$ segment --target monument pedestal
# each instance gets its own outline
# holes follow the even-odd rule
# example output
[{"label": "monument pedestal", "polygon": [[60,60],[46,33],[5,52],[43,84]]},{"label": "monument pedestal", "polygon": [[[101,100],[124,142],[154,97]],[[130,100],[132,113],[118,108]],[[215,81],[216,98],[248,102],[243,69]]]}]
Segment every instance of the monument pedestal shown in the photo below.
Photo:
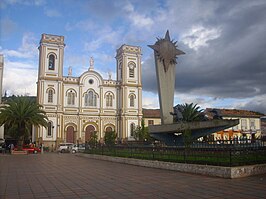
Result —
[{"label": "monument pedestal", "polygon": [[149,126],[149,130],[151,137],[164,142],[166,145],[171,146],[184,145],[183,137],[182,135],[187,129],[191,130],[191,138],[195,140],[199,138],[222,130],[237,125],[239,122],[238,118],[233,120],[212,120],[206,121],[186,122],[182,122],[164,125],[155,125]]}]

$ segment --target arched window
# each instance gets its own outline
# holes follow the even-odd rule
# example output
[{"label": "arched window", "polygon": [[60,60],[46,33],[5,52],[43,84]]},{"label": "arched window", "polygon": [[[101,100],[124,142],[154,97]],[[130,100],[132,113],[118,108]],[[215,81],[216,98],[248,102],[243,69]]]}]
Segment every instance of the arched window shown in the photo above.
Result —
[{"label": "arched window", "polygon": [[113,131],[112,127],[108,126],[105,131],[106,132],[112,132]]},{"label": "arched window", "polygon": [[48,91],[48,103],[53,103],[53,91],[54,90],[50,89]]},{"label": "arched window", "polygon": [[72,90],[68,92],[67,95],[67,104],[70,105],[74,105],[75,103],[75,94]]},{"label": "arched window", "polygon": [[48,122],[48,127],[47,136],[52,136],[53,125],[51,121]]},{"label": "arched window", "polygon": [[54,70],[55,68],[55,57],[52,53],[50,56],[49,54],[49,58],[48,69],[50,70]]},{"label": "arched window", "polygon": [[135,123],[131,123],[130,126],[130,136],[133,137],[135,128]]},{"label": "arched window", "polygon": [[96,107],[97,105],[97,94],[93,91],[89,91],[89,92],[85,94],[85,106],[92,106]]},{"label": "arched window", "polygon": [[109,92],[106,96],[106,107],[112,107],[113,106],[112,101],[113,103],[113,95],[110,93]]},{"label": "arched window", "polygon": [[131,94],[129,98],[130,98],[130,107],[134,107],[135,105],[135,95]]},{"label": "arched window", "polygon": [[130,78],[134,78],[135,76],[135,68],[136,66],[134,62],[130,62],[128,65],[129,69],[129,76]]},{"label": "arched window", "polygon": [[94,95],[93,91],[89,91],[88,94],[88,105],[90,106],[94,106]]}]

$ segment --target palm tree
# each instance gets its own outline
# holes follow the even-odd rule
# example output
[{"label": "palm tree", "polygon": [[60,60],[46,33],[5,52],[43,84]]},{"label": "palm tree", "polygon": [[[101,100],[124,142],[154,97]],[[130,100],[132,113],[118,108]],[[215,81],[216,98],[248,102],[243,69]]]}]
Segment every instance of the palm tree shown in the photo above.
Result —
[{"label": "palm tree", "polygon": [[[182,108],[180,108],[182,116],[182,121],[186,122],[201,121],[202,121],[204,117],[203,113],[203,109],[199,109],[201,108],[196,104],[191,103],[189,104],[186,103],[179,106]],[[183,140],[184,144],[186,149],[189,148],[193,141],[191,129],[188,127],[182,132]]]},{"label": "palm tree", "polygon": [[38,104],[33,100],[28,97],[25,97],[21,96],[19,97],[15,97],[6,102],[0,109],[0,126],[5,125],[9,127],[9,130],[17,140],[18,138],[18,146],[20,150],[23,145],[24,141],[24,137],[25,139],[29,133],[32,126],[42,126],[47,127],[48,125],[48,119],[46,115],[45,111],[41,110],[42,106]]},{"label": "palm tree", "polygon": [[202,116],[203,109],[199,109],[201,108],[196,104],[192,104],[194,103],[188,104],[186,103],[181,105],[183,110],[182,112],[183,120],[184,121],[188,122],[197,121],[201,120]]}]

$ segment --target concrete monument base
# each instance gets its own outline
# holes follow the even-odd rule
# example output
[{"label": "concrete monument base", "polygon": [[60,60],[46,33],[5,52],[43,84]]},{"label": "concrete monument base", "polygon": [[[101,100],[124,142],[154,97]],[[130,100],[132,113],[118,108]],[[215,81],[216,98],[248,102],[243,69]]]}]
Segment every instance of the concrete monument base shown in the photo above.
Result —
[{"label": "concrete monument base", "polygon": [[238,118],[233,120],[214,120],[206,121],[184,122],[180,122],[171,124],[161,125],[157,125],[149,126],[149,130],[151,137],[164,142],[166,145],[171,146],[182,145],[184,144],[183,139],[182,133],[186,130],[191,130],[191,138],[193,139],[197,139],[204,136],[209,135],[212,133],[237,125],[239,122]]}]

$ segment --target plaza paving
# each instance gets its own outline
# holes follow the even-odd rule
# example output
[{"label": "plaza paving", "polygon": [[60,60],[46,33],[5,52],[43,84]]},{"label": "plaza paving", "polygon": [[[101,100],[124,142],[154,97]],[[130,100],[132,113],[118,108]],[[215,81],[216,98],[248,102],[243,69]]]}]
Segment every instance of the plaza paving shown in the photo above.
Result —
[{"label": "plaza paving", "polygon": [[48,154],[26,155],[0,155],[0,198],[3,199],[23,198],[27,199],[34,198],[114,198],[135,198],[139,199],[144,198],[189,198],[232,198],[236,199],[243,198],[249,199],[262,198],[266,198],[266,174],[244,178],[236,179],[226,179],[183,173],[172,171],[148,168],[97,160],[75,156],[74,154],[68,154],[46,153]]}]

